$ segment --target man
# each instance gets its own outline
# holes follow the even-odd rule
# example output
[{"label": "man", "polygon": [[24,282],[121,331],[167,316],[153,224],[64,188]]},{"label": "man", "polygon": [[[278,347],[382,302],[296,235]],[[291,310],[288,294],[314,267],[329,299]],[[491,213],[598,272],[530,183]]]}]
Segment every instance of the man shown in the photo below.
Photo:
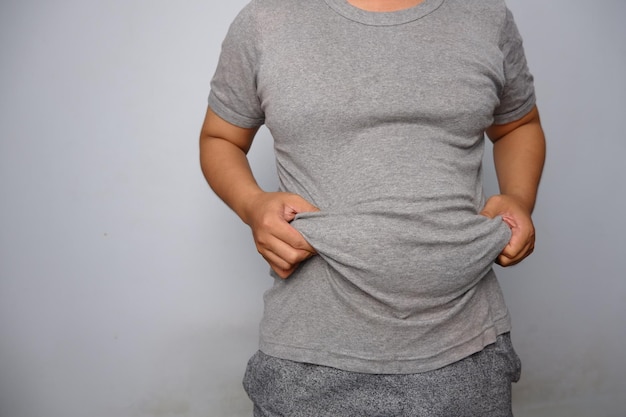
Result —
[{"label": "man", "polygon": [[[211,187],[251,228],[258,251],[268,262],[276,279],[273,288],[266,293],[259,352],[250,361],[244,385],[255,405],[255,416],[394,416],[510,416],[510,384],[519,377],[519,361],[509,341],[510,319],[491,266],[494,260],[503,266],[515,265],[530,254],[534,246],[534,230],[531,217],[544,160],[545,146],[530,75],[513,18],[500,0],[490,0],[477,4],[454,0],[329,0],[311,1],[253,0],[235,20],[224,43],[200,140],[202,169]],[[245,158],[257,130],[265,122],[274,137],[280,192],[260,190]],[[481,185],[483,133],[492,140],[500,193],[485,201]]]}]

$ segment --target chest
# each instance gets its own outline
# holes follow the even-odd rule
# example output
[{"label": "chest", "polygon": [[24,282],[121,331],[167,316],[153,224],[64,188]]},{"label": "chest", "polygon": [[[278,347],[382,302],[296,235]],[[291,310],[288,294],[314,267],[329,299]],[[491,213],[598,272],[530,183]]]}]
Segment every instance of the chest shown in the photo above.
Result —
[{"label": "chest", "polygon": [[286,22],[283,26],[269,30],[263,40],[257,77],[258,94],[266,116],[266,123],[275,133],[275,140],[280,141],[282,131],[293,133],[301,129],[315,129],[340,133],[388,123],[416,125],[453,130],[466,137],[473,137],[490,125],[503,82],[502,55],[496,43],[482,31],[472,29],[471,22],[462,22],[454,28],[438,25],[436,19],[389,27],[366,26],[343,19],[336,21],[331,18],[325,21],[301,22]]}]

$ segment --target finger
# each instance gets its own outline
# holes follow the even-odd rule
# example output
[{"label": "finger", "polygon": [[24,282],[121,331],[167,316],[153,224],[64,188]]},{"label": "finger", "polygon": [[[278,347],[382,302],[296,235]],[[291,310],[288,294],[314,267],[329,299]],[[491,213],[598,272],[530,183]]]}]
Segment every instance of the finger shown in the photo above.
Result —
[{"label": "finger", "polygon": [[267,257],[264,257],[272,269],[280,278],[285,279],[289,277],[299,266],[301,262],[293,263],[287,262],[275,254],[271,252],[267,252]]},{"label": "finger", "polygon": [[315,255],[316,251],[302,235],[301,233],[288,223],[284,222],[283,223],[276,225],[276,227],[272,229],[272,233],[273,237],[285,243],[292,248],[309,252]]},{"label": "finger", "polygon": [[528,250],[529,246],[534,244],[534,229],[532,225],[525,222],[519,222],[511,216],[503,216],[503,220],[509,227],[511,231],[511,237],[507,245],[503,250],[502,254],[511,259],[514,259]]},{"label": "finger", "polygon": [[270,215],[258,222],[251,228],[255,239],[255,242],[261,246],[270,246],[271,240],[276,239],[283,242],[296,249],[300,249],[315,253],[314,249],[292,225],[280,215]]},{"label": "finger", "polygon": [[296,265],[295,267],[288,269],[282,269],[277,267],[270,264],[271,267],[274,272],[282,279],[286,279],[294,272],[297,267]]},{"label": "finger", "polygon": [[287,261],[275,253],[267,249],[262,249],[258,251],[268,263],[273,270],[282,278],[285,278],[289,276],[297,266],[297,264],[293,264]]},{"label": "finger", "polygon": [[314,252],[306,250],[293,248],[292,246],[279,239],[273,237],[262,242],[257,243],[257,249],[262,256],[271,264],[282,270],[289,270],[294,268],[298,264],[314,255]]},{"label": "finger", "polygon": [[503,252],[497,257],[496,263],[504,267],[512,266],[520,262],[530,255],[534,250],[534,242],[529,242],[523,249],[513,256],[507,254]]},{"label": "finger", "polygon": [[497,196],[493,196],[487,200],[484,206],[479,214],[489,218],[494,218],[497,216],[502,214],[504,206],[501,199],[497,198]]},{"label": "finger", "polygon": [[522,253],[528,244],[528,241],[525,236],[524,237],[519,229],[512,229],[512,233],[511,238],[509,242],[502,251],[502,255],[503,255],[511,259],[515,258],[521,253]]},{"label": "finger", "polygon": [[496,217],[497,214],[488,207],[486,205],[483,209],[479,214],[481,215],[492,219]]}]

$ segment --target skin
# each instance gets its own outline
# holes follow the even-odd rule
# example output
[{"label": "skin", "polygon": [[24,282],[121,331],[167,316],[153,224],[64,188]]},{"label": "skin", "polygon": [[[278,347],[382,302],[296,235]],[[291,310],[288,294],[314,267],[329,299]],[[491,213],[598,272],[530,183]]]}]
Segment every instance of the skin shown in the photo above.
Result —
[{"label": "skin", "polygon": [[218,196],[251,228],[257,249],[280,278],[287,278],[301,262],[316,254],[315,250],[290,223],[297,213],[304,212],[319,211],[316,207],[298,195],[280,192],[265,192],[258,185],[252,174],[246,155],[250,148],[257,129],[246,129],[230,124],[218,116],[209,107],[200,136],[200,153],[201,167],[207,181]]},{"label": "skin", "polygon": [[[233,125],[219,117],[209,108],[200,134],[200,163],[205,178],[214,191],[251,229],[257,250],[280,278],[288,278],[301,262],[316,254],[315,250],[290,223],[298,213],[320,210],[298,195],[284,192],[266,192],[259,187],[249,166],[247,155],[257,130],[243,128]],[[486,132],[494,144],[494,158],[500,193],[488,199],[481,214],[491,218],[500,215],[512,230],[512,237],[496,262],[504,267],[517,264],[534,251],[535,231],[531,216],[535,203],[545,156],[545,141],[536,106],[527,115],[514,122],[490,127]]]},{"label": "skin", "polygon": [[385,12],[401,10],[410,8],[422,3],[423,0],[387,0],[383,1],[377,0],[348,0],[348,4],[349,3],[356,7],[367,11],[380,12]]},{"label": "skin", "polygon": [[508,244],[496,261],[501,266],[509,266],[517,264],[533,252],[535,240],[535,230],[531,216],[536,200],[539,183],[545,159],[546,148],[545,139],[536,105],[530,112],[517,121],[501,125],[494,125],[487,129],[486,134],[494,144],[494,162],[500,190],[500,194],[493,196],[487,201],[481,214],[492,218],[500,214],[512,230],[512,236]]}]

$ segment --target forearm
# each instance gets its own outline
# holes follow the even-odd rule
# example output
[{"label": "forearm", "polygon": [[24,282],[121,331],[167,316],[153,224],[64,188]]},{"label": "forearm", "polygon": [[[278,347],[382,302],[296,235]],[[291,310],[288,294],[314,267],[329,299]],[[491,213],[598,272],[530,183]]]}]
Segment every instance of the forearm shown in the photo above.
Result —
[{"label": "forearm", "polygon": [[520,119],[503,125],[494,125],[487,130],[487,134],[494,143],[494,161],[500,189],[500,194],[488,199],[481,213],[490,218],[500,215],[511,229],[512,233],[510,241],[495,261],[505,267],[517,264],[533,252],[535,240],[535,230],[531,217],[535,202],[545,158],[545,140],[536,106],[526,115]]},{"label": "forearm", "polygon": [[217,195],[251,228],[257,249],[280,278],[288,278],[301,262],[316,254],[315,250],[290,223],[295,217],[297,213],[318,210],[315,206],[297,195],[283,192],[264,192],[258,185],[254,177],[247,158],[247,154],[257,130],[256,128],[244,128],[233,125],[218,116],[209,107],[200,137],[200,162],[202,171],[208,183]]},{"label": "forearm", "polygon": [[247,158],[247,153],[251,145],[257,129],[244,129],[230,124],[217,116],[212,110],[208,109],[200,136],[200,162],[202,171],[209,185],[214,191],[244,222],[248,223],[247,204],[254,196],[263,192],[255,180]]},{"label": "forearm", "polygon": [[211,137],[205,137],[201,139],[200,149],[201,169],[208,183],[213,190],[243,221],[247,222],[246,202],[253,196],[262,192],[254,177],[244,151],[231,143],[222,139]]},{"label": "forearm", "polygon": [[544,135],[536,109],[529,116],[528,120],[498,138],[494,142],[494,164],[501,194],[515,198],[530,214],[534,207],[545,158],[546,147]]}]

